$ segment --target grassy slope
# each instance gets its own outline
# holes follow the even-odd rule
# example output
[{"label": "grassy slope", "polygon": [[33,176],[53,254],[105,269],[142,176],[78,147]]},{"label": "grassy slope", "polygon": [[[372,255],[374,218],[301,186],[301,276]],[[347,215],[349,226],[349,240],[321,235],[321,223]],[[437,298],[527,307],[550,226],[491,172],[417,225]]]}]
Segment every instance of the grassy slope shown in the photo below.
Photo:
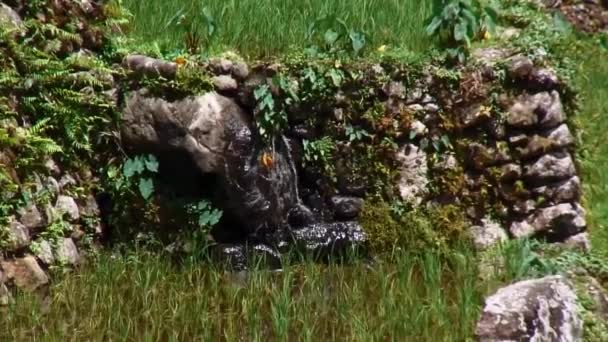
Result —
[{"label": "grassy slope", "polygon": [[175,25],[166,25],[182,8],[201,23],[202,3],[209,9],[219,28],[218,35],[214,41],[211,50],[218,52],[225,48],[232,49],[250,58],[262,57],[284,52],[291,47],[304,47],[310,43],[305,40],[308,27],[315,20],[324,15],[335,15],[345,21],[350,28],[363,31],[369,35],[373,47],[385,44],[407,48],[416,52],[424,51],[429,47],[430,41],[424,34],[424,20],[431,15],[431,0],[294,0],[212,0],[203,2],[195,0],[125,0],[124,2],[134,16],[130,29],[133,36],[141,43],[157,42],[163,50],[170,50],[183,48],[183,31]]},{"label": "grassy slope", "polygon": [[577,121],[581,132],[580,161],[583,173],[582,177],[585,183],[584,191],[585,195],[585,206],[588,210],[588,215],[594,250],[608,257],[608,51],[600,49],[596,44],[588,44],[574,56],[579,61],[575,82],[581,91],[582,101],[581,111]]}]

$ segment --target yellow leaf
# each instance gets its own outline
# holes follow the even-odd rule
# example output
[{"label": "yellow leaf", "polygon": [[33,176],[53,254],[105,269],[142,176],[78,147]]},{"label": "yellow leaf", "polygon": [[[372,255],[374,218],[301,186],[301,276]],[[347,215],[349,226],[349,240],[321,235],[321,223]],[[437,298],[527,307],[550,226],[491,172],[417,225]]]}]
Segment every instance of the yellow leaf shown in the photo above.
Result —
[{"label": "yellow leaf", "polygon": [[382,45],[378,47],[377,51],[380,52],[385,52],[387,47],[386,45]]}]

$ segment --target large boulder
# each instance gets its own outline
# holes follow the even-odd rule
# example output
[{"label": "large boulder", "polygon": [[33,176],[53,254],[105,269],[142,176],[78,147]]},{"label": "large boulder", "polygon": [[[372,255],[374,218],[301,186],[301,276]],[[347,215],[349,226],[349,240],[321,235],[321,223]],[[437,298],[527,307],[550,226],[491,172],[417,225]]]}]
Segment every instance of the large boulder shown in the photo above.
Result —
[{"label": "large boulder", "polygon": [[569,342],[582,341],[582,321],[579,317],[577,309],[577,296],[568,281],[563,276],[551,276],[546,278],[522,281],[501,289],[487,299],[475,332],[477,340],[481,342],[541,341],[554,341]]},{"label": "large boulder", "polygon": [[232,100],[216,93],[209,93],[199,96],[189,97],[179,101],[171,102],[161,98],[147,96],[146,91],[142,90],[131,94],[127,101],[124,111],[122,129],[122,138],[124,143],[131,148],[156,152],[162,152],[174,150],[181,150],[187,152],[201,171],[205,173],[222,173],[224,166],[224,155],[235,133],[233,129],[246,128],[250,125],[243,110]]}]

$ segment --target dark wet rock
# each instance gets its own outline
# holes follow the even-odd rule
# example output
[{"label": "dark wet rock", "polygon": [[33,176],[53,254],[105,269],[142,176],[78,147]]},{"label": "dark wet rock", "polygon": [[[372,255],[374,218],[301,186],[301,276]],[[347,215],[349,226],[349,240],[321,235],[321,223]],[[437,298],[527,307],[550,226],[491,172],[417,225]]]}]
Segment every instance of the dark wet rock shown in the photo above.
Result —
[{"label": "dark wet rock", "polygon": [[299,204],[288,211],[287,221],[290,227],[295,228],[306,226],[312,224],[316,221],[315,216],[311,210],[307,207],[301,204]]},{"label": "dark wet rock", "polygon": [[534,162],[525,166],[524,169],[524,176],[533,181],[547,181],[568,179],[576,175],[576,169],[572,157],[568,154],[546,154]]},{"label": "dark wet rock", "polygon": [[331,200],[332,207],[334,211],[335,218],[339,220],[350,220],[356,218],[360,212],[363,206],[364,200],[361,198],[356,197],[352,197],[334,196]]},{"label": "dark wet rock", "polygon": [[463,109],[460,115],[460,120],[463,127],[466,128],[475,127],[485,123],[485,122],[489,120],[491,116],[488,108],[483,105],[483,103],[475,103]]},{"label": "dark wet rock", "polygon": [[500,171],[500,181],[503,182],[512,182],[517,180],[521,178],[522,174],[522,169],[520,165],[513,163],[512,163],[501,166]]},{"label": "dark wet rock", "polygon": [[176,63],[152,58],[142,55],[130,55],[125,57],[122,64],[127,69],[138,75],[155,77],[160,76],[170,79],[174,78],[177,72],[178,67]]},{"label": "dark wet rock", "polygon": [[27,255],[27,256],[10,260],[5,260],[0,262],[0,265],[4,273],[6,280],[10,282],[11,281],[19,288],[25,291],[34,291],[49,283],[49,278],[39,265],[35,258],[33,256]]},{"label": "dark wet rock", "polygon": [[536,234],[540,233],[553,239],[559,240],[563,240],[568,237],[575,235],[585,230],[586,226],[585,216],[585,212],[579,204],[563,203],[557,205],[537,210],[536,212],[525,220],[513,222],[510,229],[512,235],[517,238],[529,237]]},{"label": "dark wet rock", "polygon": [[326,259],[334,257],[348,256],[352,253],[356,254],[365,253],[367,245],[367,238],[361,226],[356,222],[337,222],[333,223],[319,223],[307,226],[299,229],[295,229],[291,231],[295,248],[303,253],[310,254],[321,259]]},{"label": "dark wet rock", "polygon": [[498,290],[495,294],[486,299],[485,305],[475,331],[476,339],[481,342],[516,341],[553,341],[574,342],[582,340],[582,321],[578,315],[577,304],[577,297],[570,283],[563,276],[551,276],[545,278],[522,281]]},{"label": "dark wet rock", "polygon": [[35,204],[32,203],[25,207],[19,210],[20,215],[19,220],[26,228],[30,230],[35,230],[44,227],[46,223],[45,220]]},{"label": "dark wet rock", "polygon": [[470,227],[468,232],[471,237],[477,250],[485,250],[495,245],[503,242],[509,239],[506,230],[498,223],[488,218],[484,218],[480,225],[475,225]]},{"label": "dark wet rock", "polygon": [[234,271],[241,271],[256,267],[275,269],[281,269],[281,255],[274,249],[267,245],[259,243],[221,244],[213,247],[213,256],[216,261]]}]

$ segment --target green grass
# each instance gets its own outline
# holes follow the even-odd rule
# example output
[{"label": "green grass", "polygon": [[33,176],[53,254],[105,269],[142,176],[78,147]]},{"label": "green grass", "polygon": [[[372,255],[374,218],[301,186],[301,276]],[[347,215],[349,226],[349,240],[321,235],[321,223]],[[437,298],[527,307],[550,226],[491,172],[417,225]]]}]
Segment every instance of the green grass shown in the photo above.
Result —
[{"label": "green grass", "polygon": [[305,38],[308,27],[314,21],[325,15],[334,15],[344,20],[349,28],[365,32],[369,37],[369,47],[374,49],[381,45],[387,45],[417,52],[425,51],[430,45],[430,40],[424,33],[424,22],[431,14],[432,0],[279,0],[211,0],[207,1],[189,0],[125,0],[124,3],[133,15],[129,34],[141,43],[158,43],[162,50],[168,51],[183,48],[184,31],[176,25],[168,24],[174,16],[182,10],[197,21],[203,30],[202,8],[207,7],[218,25],[218,32],[209,49],[215,52],[221,52],[225,49],[230,49],[250,58],[270,56],[286,52],[293,47],[298,48],[307,47],[310,43]]},{"label": "green grass", "polygon": [[52,287],[49,306],[35,296],[22,295],[2,313],[0,324],[0,340],[22,341],[31,340],[58,341],[172,341],[219,340],[234,341],[299,340],[308,341],[331,340],[363,341],[396,339],[402,341],[462,341],[471,335],[479,313],[481,294],[477,286],[477,274],[472,253],[465,250],[449,262],[429,252],[419,255],[400,255],[390,262],[381,261],[371,267],[360,262],[350,265],[322,265],[308,262],[286,268],[283,272],[253,271],[246,277],[224,272],[206,263],[177,267],[161,256],[141,254],[118,258],[104,257],[87,269],[67,277]]},{"label": "green grass", "polygon": [[582,46],[574,57],[578,62],[578,69],[576,73],[575,83],[581,91],[581,111],[577,121],[581,137],[581,144],[579,148],[579,158],[584,186],[585,207],[587,208],[593,246],[596,251],[608,257],[608,62],[608,51],[600,48],[597,44],[589,43]]}]

